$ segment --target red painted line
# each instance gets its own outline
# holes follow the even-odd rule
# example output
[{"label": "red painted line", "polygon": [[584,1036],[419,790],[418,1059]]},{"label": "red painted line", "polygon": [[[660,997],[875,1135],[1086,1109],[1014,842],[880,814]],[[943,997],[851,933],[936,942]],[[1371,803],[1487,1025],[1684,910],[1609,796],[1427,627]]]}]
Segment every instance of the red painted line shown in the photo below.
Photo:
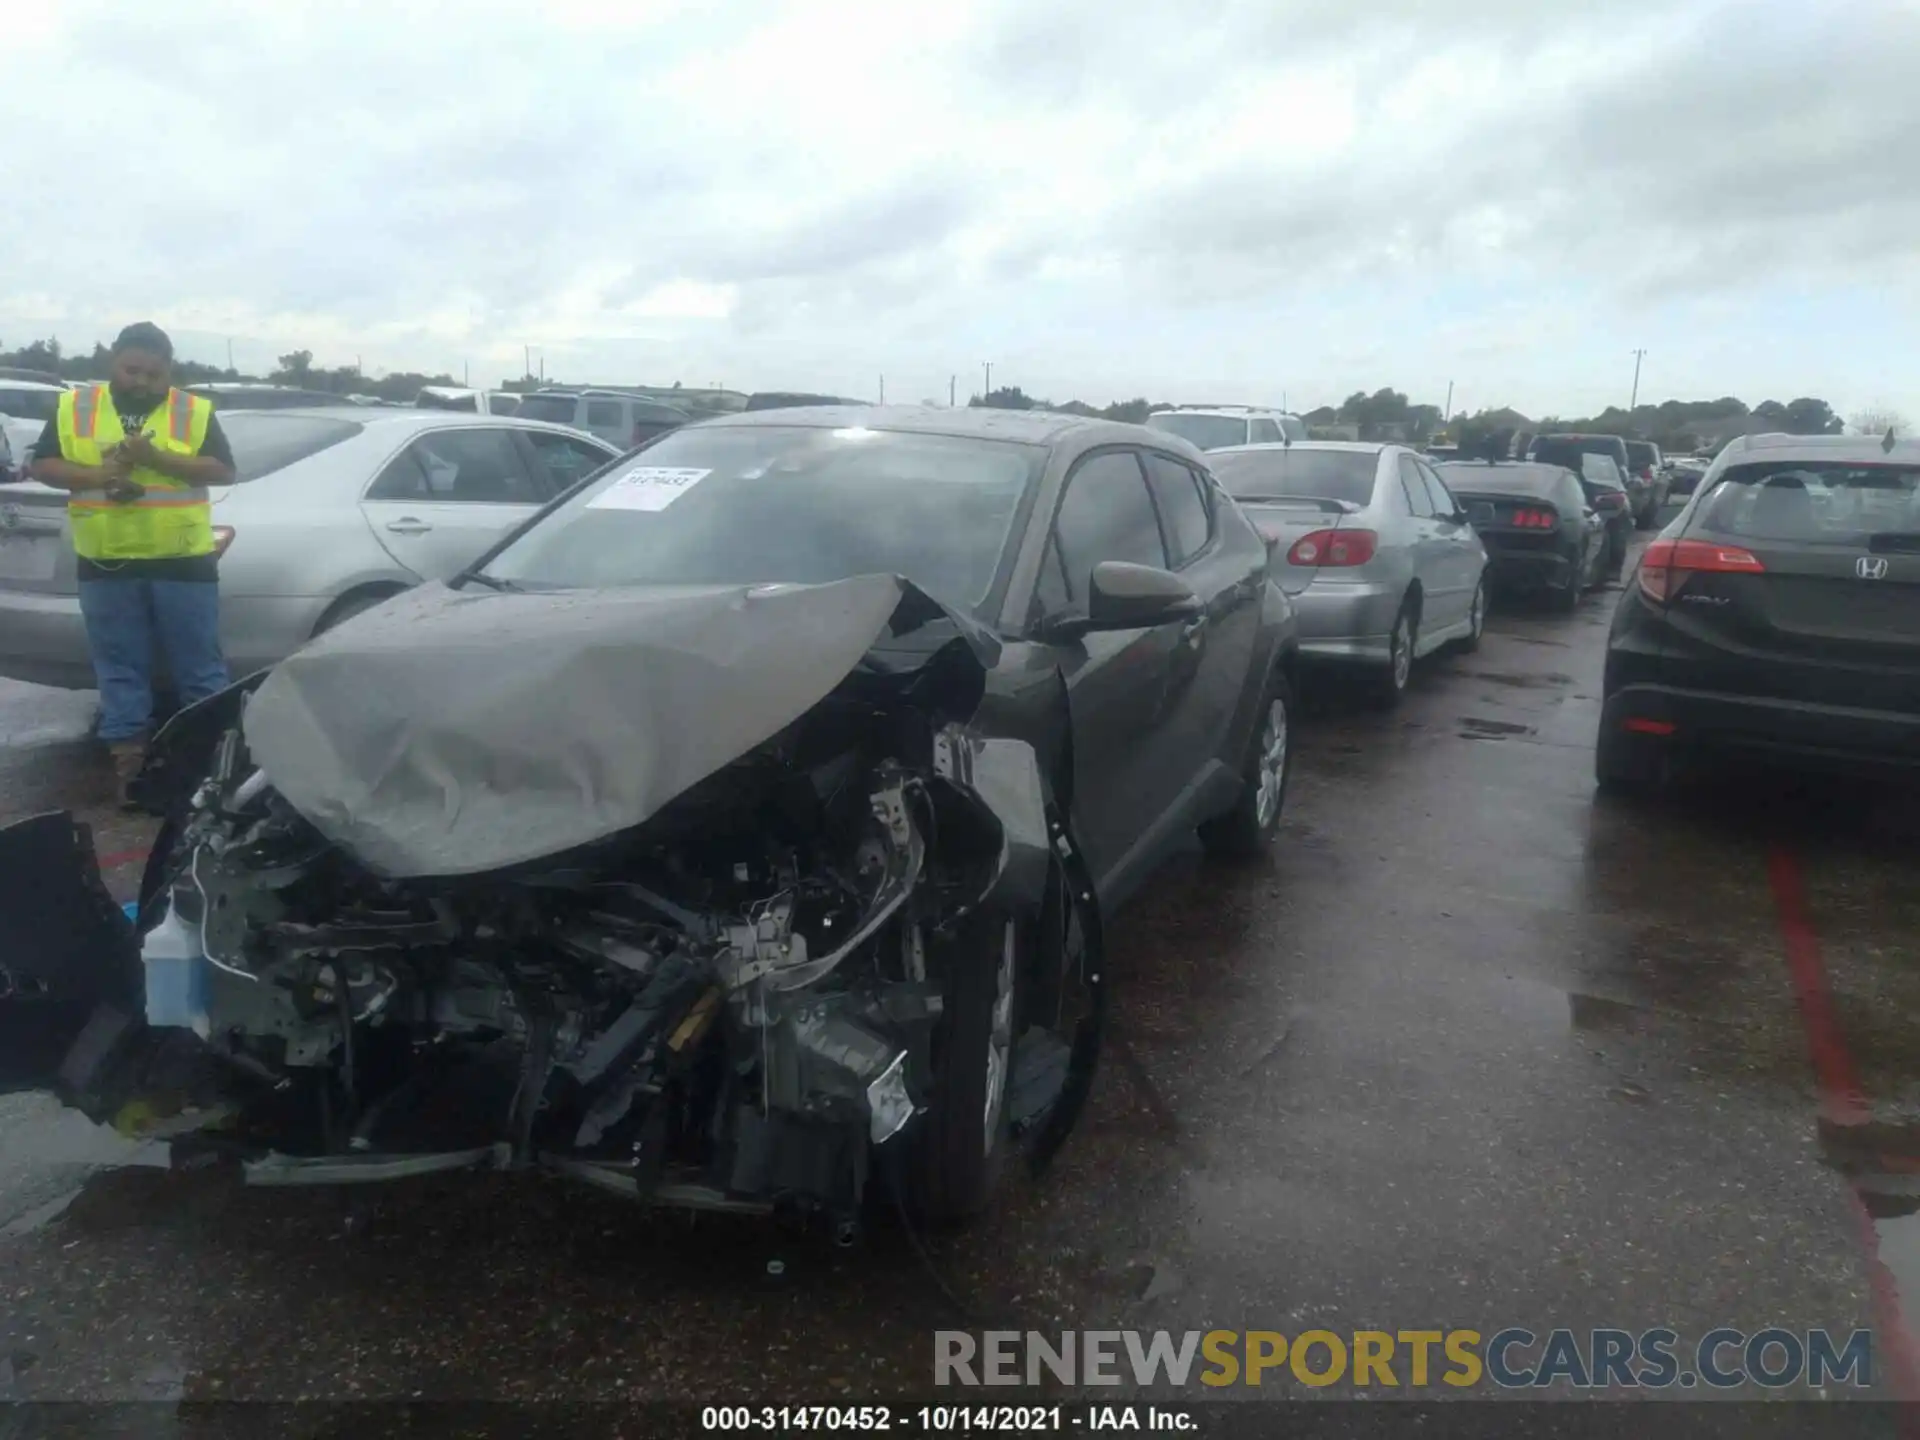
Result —
[{"label": "red painted line", "polygon": [[147,848],[136,849],[112,853],[99,857],[99,865],[102,870],[111,870],[122,866],[145,862],[150,852]]},{"label": "red painted line", "polygon": [[[1825,1118],[1837,1125],[1863,1125],[1871,1118],[1865,1092],[1835,1016],[1832,995],[1818,939],[1811,923],[1801,868],[1792,854],[1777,845],[1768,852],[1768,871],[1789,970],[1801,1014]],[[1871,1217],[1857,1191],[1848,1191],[1860,1242],[1865,1253],[1878,1349],[1886,1358],[1894,1395],[1903,1407],[1899,1431],[1908,1440],[1920,1437],[1920,1419],[1912,1408],[1920,1404],[1920,1350],[1905,1319],[1896,1281],[1879,1256],[1878,1236]]]}]

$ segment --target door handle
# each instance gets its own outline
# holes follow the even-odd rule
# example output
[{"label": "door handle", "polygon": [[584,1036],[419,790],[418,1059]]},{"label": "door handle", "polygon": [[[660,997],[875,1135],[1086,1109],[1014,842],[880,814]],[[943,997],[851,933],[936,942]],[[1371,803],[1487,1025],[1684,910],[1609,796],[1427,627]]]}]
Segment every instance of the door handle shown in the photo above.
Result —
[{"label": "door handle", "polygon": [[432,526],[413,517],[403,517],[386,523],[386,528],[392,532],[405,535],[416,535],[431,532]]}]

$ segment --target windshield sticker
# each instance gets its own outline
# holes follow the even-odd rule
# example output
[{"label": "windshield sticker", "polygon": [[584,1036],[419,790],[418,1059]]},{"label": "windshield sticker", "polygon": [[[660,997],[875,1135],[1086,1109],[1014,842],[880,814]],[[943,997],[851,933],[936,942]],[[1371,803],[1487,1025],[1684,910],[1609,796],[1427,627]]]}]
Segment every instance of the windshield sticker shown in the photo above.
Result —
[{"label": "windshield sticker", "polygon": [[588,503],[586,508],[655,512],[662,511],[711,473],[711,469],[650,466],[635,466],[621,474],[605,489]]}]

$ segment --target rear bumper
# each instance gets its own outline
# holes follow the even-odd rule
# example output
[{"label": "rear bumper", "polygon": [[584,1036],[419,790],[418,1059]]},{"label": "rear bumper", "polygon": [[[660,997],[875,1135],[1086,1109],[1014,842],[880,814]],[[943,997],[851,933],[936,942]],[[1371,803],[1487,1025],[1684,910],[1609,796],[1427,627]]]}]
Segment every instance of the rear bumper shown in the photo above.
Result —
[{"label": "rear bumper", "polygon": [[1800,767],[1867,773],[1900,773],[1920,778],[1920,711],[1905,714],[1690,690],[1651,684],[1628,685],[1607,695],[1602,716],[1603,732],[1623,732],[1633,737],[1632,743],[1687,759],[1717,756],[1786,760]]},{"label": "rear bumper", "polygon": [[[96,683],[77,597],[14,592],[0,595],[0,678],[66,689],[91,690]],[[221,635],[230,673],[241,676],[277,662],[306,641],[330,601],[325,597],[222,596]],[[158,669],[165,671],[163,656]]]},{"label": "rear bumper", "polygon": [[1552,551],[1489,551],[1487,572],[1494,584],[1518,589],[1565,588],[1575,580],[1573,561],[1563,553]]},{"label": "rear bumper", "polygon": [[1386,664],[1390,657],[1389,636],[1403,596],[1398,588],[1376,583],[1344,583],[1317,577],[1305,590],[1289,597],[1297,620],[1300,652],[1303,658]]}]

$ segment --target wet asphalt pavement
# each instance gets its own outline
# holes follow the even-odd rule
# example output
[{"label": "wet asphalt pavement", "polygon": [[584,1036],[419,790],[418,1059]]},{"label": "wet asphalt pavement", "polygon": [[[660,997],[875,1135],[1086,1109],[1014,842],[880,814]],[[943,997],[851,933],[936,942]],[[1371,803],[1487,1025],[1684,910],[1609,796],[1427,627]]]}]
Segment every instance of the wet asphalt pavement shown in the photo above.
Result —
[{"label": "wet asphalt pavement", "polygon": [[[970,1234],[927,1239],[928,1263],[885,1225],[852,1250],[748,1220],[647,1215],[589,1191],[509,1177],[414,1185],[378,1196],[369,1234],[347,1237],[337,1196],[241,1191],[218,1175],[150,1169],[118,1141],[32,1097],[0,1098],[0,1390],[23,1398],[850,1399],[927,1393],[934,1329],[1575,1329],[1876,1328],[1879,1394],[1895,1395],[1899,1300],[1920,1311],[1920,1064],[1919,803],[1895,790],[1759,776],[1685,790],[1653,806],[1597,801],[1590,776],[1610,590],[1566,618],[1499,609],[1479,654],[1427,663],[1403,707],[1383,714],[1323,687],[1296,729],[1297,760],[1282,837],[1272,861],[1244,871],[1179,861],[1110,927],[1117,1016],[1089,1113],[1044,1181],[1015,1177],[997,1214]],[[116,893],[131,895],[146,828],[105,811],[107,772],[84,744],[85,698],[0,688],[0,819],[69,804],[98,822]],[[1289,1381],[1240,1398],[1308,1395]]]}]

